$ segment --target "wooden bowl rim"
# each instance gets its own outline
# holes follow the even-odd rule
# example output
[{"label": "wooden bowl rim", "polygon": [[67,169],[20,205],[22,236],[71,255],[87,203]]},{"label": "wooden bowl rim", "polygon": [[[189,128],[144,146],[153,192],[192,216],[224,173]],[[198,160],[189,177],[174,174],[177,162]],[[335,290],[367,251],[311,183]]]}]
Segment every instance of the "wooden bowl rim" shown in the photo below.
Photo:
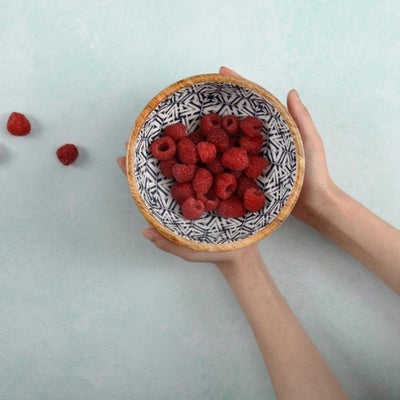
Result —
[{"label": "wooden bowl rim", "polygon": [[[301,190],[304,177],[305,166],[304,151],[300,134],[297,125],[285,106],[272,94],[257,84],[242,77],[230,76],[212,73],[193,76],[181,80],[172,84],[163,90],[158,94],[147,104],[138,117],[131,132],[127,148],[126,166],[127,172],[127,179],[133,198],[141,212],[148,222],[159,232],[170,240],[176,243],[198,251],[218,252],[236,250],[257,242],[275,230],[289,215],[295,205]],[[256,233],[244,239],[234,242],[219,244],[202,243],[187,239],[177,234],[165,226],[155,218],[145,203],[138,189],[134,172],[135,168],[134,161],[136,143],[140,132],[145,122],[152,111],[163,101],[169,96],[180,89],[196,84],[207,82],[220,82],[236,84],[248,88],[262,96],[278,110],[284,119],[289,128],[294,140],[296,150],[297,164],[296,179],[288,200],[277,216],[265,227]]]}]

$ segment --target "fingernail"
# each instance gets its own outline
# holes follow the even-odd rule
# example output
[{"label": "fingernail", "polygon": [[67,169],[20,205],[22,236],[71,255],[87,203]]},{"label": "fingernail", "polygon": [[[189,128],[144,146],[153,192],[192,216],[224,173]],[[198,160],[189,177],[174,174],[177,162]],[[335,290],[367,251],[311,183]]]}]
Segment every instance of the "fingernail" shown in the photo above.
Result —
[{"label": "fingernail", "polygon": [[294,93],[297,100],[300,101],[301,101],[300,97],[296,89],[292,89],[293,93]]},{"label": "fingernail", "polygon": [[153,229],[145,229],[142,233],[143,236],[147,239],[151,241],[153,241],[155,237],[154,238],[154,234],[152,230]]}]

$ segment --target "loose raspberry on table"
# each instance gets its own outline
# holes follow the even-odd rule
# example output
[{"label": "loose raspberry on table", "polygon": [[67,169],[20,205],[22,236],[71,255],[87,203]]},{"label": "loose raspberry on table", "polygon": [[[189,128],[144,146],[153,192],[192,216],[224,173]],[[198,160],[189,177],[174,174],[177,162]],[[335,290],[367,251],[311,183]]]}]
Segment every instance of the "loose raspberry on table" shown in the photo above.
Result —
[{"label": "loose raspberry on table", "polygon": [[196,168],[195,165],[189,165],[178,163],[176,163],[172,168],[172,173],[177,182],[182,183],[190,182],[193,178],[195,173]]},{"label": "loose raspberry on table", "polygon": [[237,179],[237,183],[236,194],[241,198],[243,197],[244,193],[247,189],[252,188],[258,189],[258,186],[256,182],[248,177],[244,175]]},{"label": "loose raspberry on table", "polygon": [[160,160],[166,160],[171,158],[175,155],[177,148],[177,147],[173,139],[169,137],[162,137],[157,139],[152,143],[150,148],[152,155],[156,158]]},{"label": "loose raspberry on table", "polygon": [[193,132],[188,135],[187,138],[188,139],[192,141],[193,143],[197,145],[199,143],[204,140],[204,137],[202,133],[198,130],[198,131]]},{"label": "loose raspberry on table", "polygon": [[221,160],[223,165],[228,168],[232,170],[236,170],[238,171],[246,169],[249,164],[249,161],[247,153],[245,149],[239,148],[234,147],[227,150],[222,154]]},{"label": "loose raspberry on table", "polygon": [[219,198],[224,200],[228,198],[235,192],[237,184],[236,179],[232,174],[226,173],[225,172],[219,174],[214,177],[214,188],[215,192]]},{"label": "loose raspberry on table", "polygon": [[170,137],[176,142],[186,137],[186,127],[184,124],[180,123],[177,123],[169,125],[164,129],[164,136]]},{"label": "loose raspberry on table", "polygon": [[229,198],[225,200],[222,200],[217,208],[217,211],[221,216],[229,218],[238,218],[243,217],[246,212],[241,200],[235,195],[234,195]]},{"label": "loose raspberry on table", "polygon": [[262,121],[255,117],[249,116],[247,117],[246,117],[240,121],[240,129],[243,133],[244,135],[249,136],[255,136],[261,133],[262,127]]},{"label": "loose raspberry on table", "polygon": [[77,147],[73,144],[66,144],[62,146],[56,151],[56,154],[60,162],[65,165],[69,165],[75,161],[78,156],[79,153]]},{"label": "loose raspberry on table", "polygon": [[236,116],[232,115],[228,115],[221,118],[221,125],[224,130],[230,135],[236,135],[239,133],[240,129],[240,122],[238,118]]},{"label": "loose raspberry on table", "polygon": [[263,206],[265,203],[265,197],[264,193],[259,190],[255,188],[249,188],[244,192],[243,199],[243,203],[246,210],[255,212],[260,210]]},{"label": "loose raspberry on table", "polygon": [[203,168],[198,168],[195,173],[192,184],[194,189],[197,194],[204,194],[208,192],[211,188],[213,183],[213,177],[212,175],[207,169]]},{"label": "loose raspberry on table", "polygon": [[215,175],[221,173],[225,171],[225,167],[223,165],[221,161],[221,156],[217,155],[217,157],[212,161],[206,164],[207,169],[213,174]]},{"label": "loose raspberry on table", "polygon": [[183,164],[196,164],[196,163],[199,159],[197,151],[196,146],[190,139],[186,138],[184,138],[179,141],[177,145],[177,149],[178,157]]},{"label": "loose raspberry on table", "polygon": [[196,197],[199,200],[203,202],[205,207],[205,211],[210,211],[214,210],[218,207],[220,200],[213,189],[209,189],[211,190],[205,194],[197,194]]},{"label": "loose raspberry on table", "polygon": [[19,136],[23,136],[29,134],[31,130],[31,125],[28,119],[23,114],[16,112],[12,112],[9,117],[7,124],[7,129],[12,135]]},{"label": "loose raspberry on table", "polygon": [[210,114],[205,115],[201,118],[200,125],[200,130],[203,134],[204,135],[208,135],[213,127],[220,126],[221,121],[221,117],[218,115],[214,113],[210,113]]},{"label": "loose raspberry on table", "polygon": [[254,155],[258,155],[261,151],[263,144],[263,137],[260,133],[260,135],[252,136],[253,137],[247,136],[243,136],[239,141],[241,147],[246,150],[249,154]]},{"label": "loose raspberry on table", "polygon": [[250,155],[248,156],[249,160],[249,164],[247,168],[245,169],[245,173],[249,178],[253,179],[257,179],[258,177],[262,172],[268,165],[269,164],[267,159],[261,156]]},{"label": "loose raspberry on table", "polygon": [[160,168],[161,172],[165,177],[170,178],[174,178],[172,171],[172,168],[178,161],[176,157],[173,157],[173,158],[166,160],[162,160],[160,163]]},{"label": "loose raspberry on table", "polygon": [[198,200],[193,197],[189,197],[183,202],[182,206],[182,210],[183,216],[187,219],[191,220],[200,218],[204,212],[205,211],[205,207],[202,201]]},{"label": "loose raspberry on table", "polygon": [[195,194],[194,190],[191,183],[176,183],[172,185],[171,190],[171,194],[174,199],[177,203],[181,205],[188,197],[193,197]]},{"label": "loose raspberry on table", "polygon": [[201,142],[197,144],[197,149],[200,159],[203,163],[209,163],[213,161],[215,159],[217,152],[216,146],[214,144],[207,142],[201,141]]},{"label": "loose raspberry on table", "polygon": [[230,146],[230,142],[228,134],[220,127],[213,127],[207,136],[207,141],[214,144],[216,147],[218,152],[223,152],[227,150]]}]

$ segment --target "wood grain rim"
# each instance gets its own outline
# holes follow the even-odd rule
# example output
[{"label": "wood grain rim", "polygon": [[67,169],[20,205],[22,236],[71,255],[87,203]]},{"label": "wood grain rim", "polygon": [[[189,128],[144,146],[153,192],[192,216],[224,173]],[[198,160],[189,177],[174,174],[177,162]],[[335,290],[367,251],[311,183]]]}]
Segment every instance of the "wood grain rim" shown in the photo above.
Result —
[{"label": "wood grain rim", "polygon": [[[257,242],[271,233],[288,217],[294,206],[299,196],[303,182],[305,167],[304,150],[300,134],[296,124],[285,106],[272,94],[257,84],[241,77],[223,75],[222,74],[203,74],[183,79],[167,87],[158,94],[147,104],[138,117],[131,132],[127,148],[126,166],[127,170],[127,179],[133,198],[141,212],[148,222],[163,235],[174,242],[192,249],[201,251],[216,252],[236,250]],[[145,122],[152,111],[163,101],[169,96],[180,89],[196,84],[206,82],[222,82],[236,84],[252,90],[262,96],[278,110],[287,124],[293,137],[296,149],[297,163],[296,179],[290,197],[280,212],[271,223],[258,232],[242,240],[230,243],[218,244],[211,244],[192,241],[181,236],[173,232],[156,219],[148,208],[139,192],[134,172],[135,168],[134,162],[134,158],[136,143],[140,132]]]}]

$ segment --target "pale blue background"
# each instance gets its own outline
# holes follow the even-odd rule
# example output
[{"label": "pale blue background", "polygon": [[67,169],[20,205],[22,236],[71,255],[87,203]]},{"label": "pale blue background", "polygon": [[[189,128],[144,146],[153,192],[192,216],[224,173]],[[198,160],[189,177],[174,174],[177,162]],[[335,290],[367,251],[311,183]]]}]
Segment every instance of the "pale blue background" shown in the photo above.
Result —
[{"label": "pale blue background", "polygon": [[[273,390],[251,331],[227,284],[212,265],[191,265],[158,251],[139,233],[147,225],[132,200],[125,180],[114,160],[124,152],[124,144],[139,112],[156,93],[176,80],[196,74],[216,71],[220,65],[227,65],[260,84],[284,101],[288,89],[296,87],[311,111],[324,139],[331,173],[336,183],[393,225],[400,226],[399,121],[399,1],[252,1],[250,6],[241,1],[10,1],[0,0],[0,399],[274,399]],[[305,225],[290,217],[279,230],[260,243],[261,251],[279,287],[352,399],[400,399],[400,299],[352,258]],[[10,111],[26,112],[34,127],[30,137],[11,137],[4,128]],[[67,141],[78,145],[82,154],[73,166],[63,167],[54,156],[56,148]]]}]

